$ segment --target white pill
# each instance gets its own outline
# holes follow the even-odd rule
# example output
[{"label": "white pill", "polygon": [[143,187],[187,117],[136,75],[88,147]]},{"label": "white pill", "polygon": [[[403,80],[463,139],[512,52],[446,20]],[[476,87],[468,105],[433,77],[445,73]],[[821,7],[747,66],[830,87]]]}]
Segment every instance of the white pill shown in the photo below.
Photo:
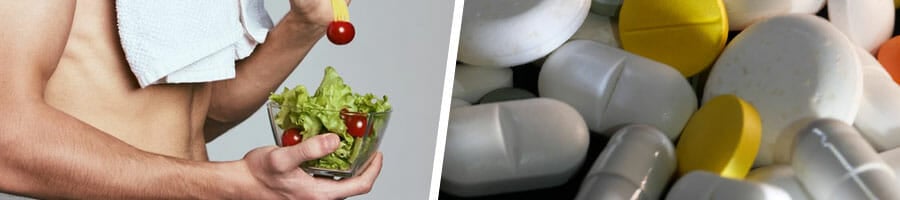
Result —
[{"label": "white pill", "polygon": [[509,67],[524,64],[538,59],[545,56],[568,40],[582,24],[590,8],[591,0],[479,0],[466,2],[461,26],[458,59],[463,62],[477,66]]},{"label": "white pill", "polygon": [[672,187],[666,197],[666,200],[791,200],[790,196],[783,190],[777,187],[761,183],[751,182],[725,178],[716,175],[705,171],[698,170],[689,173],[680,178]]},{"label": "white pill", "polygon": [[582,114],[591,130],[604,132],[613,127],[631,123],[647,124],[660,129],[670,139],[677,138],[689,118],[697,108],[697,100],[692,88],[684,77],[673,68],[661,63],[592,41],[579,40],[569,42],[552,54],[545,62],[539,76],[538,85],[540,95],[560,100],[573,106]]},{"label": "white pill", "polygon": [[828,0],[828,10],[829,20],[853,42],[858,45],[871,52],[876,52],[879,46],[892,37],[894,25],[894,9],[892,0]]},{"label": "white pill", "polygon": [[833,199],[900,199],[900,194],[897,190],[897,184],[893,170],[888,166],[854,128],[840,121],[832,119],[821,119],[813,122],[803,130],[797,136],[792,165],[797,177],[813,198],[818,200]]},{"label": "white pill", "polygon": [[662,193],[676,169],[676,162],[673,144],[662,132],[650,126],[644,125],[630,125],[616,132],[595,162],[582,184],[576,200],[634,199],[661,199]]},{"label": "white pill", "polygon": [[469,102],[476,102],[486,94],[492,91],[500,88],[511,87],[513,84],[513,71],[509,68],[496,68],[476,66],[462,64],[458,64],[456,69],[452,96]]},{"label": "white pill", "polygon": [[[895,175],[900,174],[900,148],[896,148],[891,150],[880,153],[879,156],[890,166],[893,171]],[[895,180],[896,181],[900,184],[900,176],[897,176]]]},{"label": "white pill", "polygon": [[791,165],[772,165],[764,167],[758,168],[751,171],[746,178],[747,181],[762,183],[768,184],[782,189],[788,193],[793,200],[804,200],[811,199],[805,189],[796,177]]},{"label": "white pill", "polygon": [[733,94],[745,100],[754,106],[759,113],[762,124],[762,140],[754,166],[763,166],[772,163],[776,154],[786,154],[790,152],[778,151],[776,145],[780,137],[791,124],[807,118],[836,118],[848,123],[852,123],[857,113],[862,93],[862,82],[861,67],[855,52],[855,46],[835,28],[822,18],[810,15],[793,14],[773,17],[750,26],[732,40],[715,63],[710,73],[703,96],[705,102],[714,97],[726,94]]},{"label": "white pill", "polygon": [[854,125],[877,151],[880,152],[900,147],[900,109],[900,86],[890,76],[878,61],[871,54],[860,48],[858,48],[857,54],[859,55],[863,68],[864,87],[862,101],[858,114],[855,120]]},{"label": "white pill", "polygon": [[825,6],[825,1],[827,0],[789,0],[792,4],[790,13],[807,14],[814,14],[818,12]]},{"label": "white pill", "polygon": [[761,20],[774,16],[786,14],[790,11],[792,2],[783,0],[723,0],[727,12],[729,29],[733,31],[742,30],[748,26]]},{"label": "white pill", "polygon": [[610,17],[596,14],[590,13],[580,28],[569,40],[590,40],[608,45],[614,47],[619,47],[621,46],[618,41],[618,37],[617,22]]},{"label": "white pill", "polygon": [[451,103],[451,108],[455,108],[459,107],[470,106],[471,104],[471,103],[461,99],[456,98],[452,98]]},{"label": "white pill", "polygon": [[588,130],[581,116],[570,106],[559,101],[545,98],[530,99],[477,105],[452,109],[449,118],[441,186],[442,191],[459,196],[469,197],[528,190],[556,186],[565,183],[580,167],[586,154],[589,140]]},{"label": "white pill", "polygon": [[591,8],[591,12],[603,16],[617,16],[623,2],[623,0],[592,0]]}]

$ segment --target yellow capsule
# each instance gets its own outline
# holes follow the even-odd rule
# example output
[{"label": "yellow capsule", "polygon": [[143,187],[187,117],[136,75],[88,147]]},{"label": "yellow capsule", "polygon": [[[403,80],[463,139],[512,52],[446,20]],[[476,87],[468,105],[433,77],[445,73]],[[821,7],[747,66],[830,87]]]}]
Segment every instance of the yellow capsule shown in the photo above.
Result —
[{"label": "yellow capsule", "polygon": [[678,166],[678,175],[683,175],[695,170],[701,170],[713,173],[728,178],[743,179],[749,171],[752,166],[760,146],[761,134],[761,124],[758,112],[747,102],[734,95],[723,95],[712,99],[700,108],[689,120],[676,146],[676,155]]},{"label": "yellow capsule", "polygon": [[692,0],[688,1],[674,0],[624,0],[619,15],[619,30],[620,38],[623,49],[642,56],[667,64],[675,68],[685,77],[693,76],[711,66],[726,44],[729,26],[723,2],[719,0]]}]

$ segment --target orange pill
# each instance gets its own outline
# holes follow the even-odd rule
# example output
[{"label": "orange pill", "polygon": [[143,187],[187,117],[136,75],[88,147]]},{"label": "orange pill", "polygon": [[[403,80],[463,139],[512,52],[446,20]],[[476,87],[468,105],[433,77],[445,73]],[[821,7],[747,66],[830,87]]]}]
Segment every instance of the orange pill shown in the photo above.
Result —
[{"label": "orange pill", "polygon": [[880,63],[888,72],[892,78],[895,82],[900,83],[900,36],[896,36],[883,44],[879,49],[877,54],[877,58]]}]

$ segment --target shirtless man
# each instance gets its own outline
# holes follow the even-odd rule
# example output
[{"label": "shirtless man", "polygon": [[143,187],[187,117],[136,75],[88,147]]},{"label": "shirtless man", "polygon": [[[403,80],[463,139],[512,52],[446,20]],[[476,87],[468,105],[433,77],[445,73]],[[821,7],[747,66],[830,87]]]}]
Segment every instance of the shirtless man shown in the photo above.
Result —
[{"label": "shirtless man", "polygon": [[39,1],[0,1],[0,64],[0,133],[0,191],[20,195],[42,198],[122,199],[339,199],[368,192],[381,169],[381,154],[377,153],[369,168],[360,176],[340,181],[313,178],[296,167],[302,161],[323,156],[335,150],[339,139],[333,134],[315,137],[299,145],[285,148],[263,147],[251,151],[241,160],[229,162],[208,162],[205,144],[251,115],[266,101],[266,97],[290,74],[312,47],[323,35],[332,14],[329,0],[291,0],[291,11],[269,33],[266,43],[257,47],[253,55],[237,63],[236,79],[198,84],[156,85],[141,89],[129,70],[117,33],[114,0],[43,0]]}]

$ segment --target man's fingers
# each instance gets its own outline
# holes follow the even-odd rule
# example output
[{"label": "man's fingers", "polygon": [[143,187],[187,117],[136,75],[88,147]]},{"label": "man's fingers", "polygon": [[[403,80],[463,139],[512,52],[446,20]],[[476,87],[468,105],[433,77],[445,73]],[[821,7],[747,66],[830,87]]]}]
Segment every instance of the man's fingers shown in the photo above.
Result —
[{"label": "man's fingers", "polygon": [[340,146],[340,140],[338,136],[334,134],[326,134],[313,137],[296,145],[277,149],[273,151],[270,158],[274,166],[273,167],[279,171],[284,172],[295,170],[302,162],[323,157],[335,151]]},{"label": "man's fingers", "polygon": [[370,164],[363,173],[358,176],[339,181],[334,181],[328,180],[325,188],[323,187],[324,192],[333,198],[344,198],[363,194],[367,193],[371,190],[376,179],[379,175],[382,168],[383,157],[381,152],[377,152],[372,159]]}]

